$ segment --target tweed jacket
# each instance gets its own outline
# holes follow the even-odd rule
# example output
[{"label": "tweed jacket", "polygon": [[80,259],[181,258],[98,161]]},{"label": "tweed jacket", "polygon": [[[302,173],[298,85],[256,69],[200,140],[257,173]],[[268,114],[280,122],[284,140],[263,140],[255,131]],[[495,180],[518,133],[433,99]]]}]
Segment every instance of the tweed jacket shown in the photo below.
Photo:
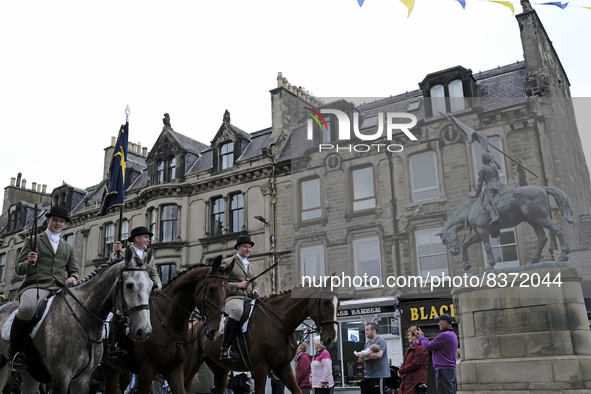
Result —
[{"label": "tweed jacket", "polygon": [[[155,285],[162,284],[161,280],[158,274],[156,266],[154,257],[152,254],[152,256],[146,267],[146,269],[148,272],[150,278],[154,283]],[[139,257],[137,254],[135,247],[132,247],[132,252],[133,250],[134,257]],[[125,251],[125,250],[121,251],[124,255]],[[147,254],[147,251],[143,252]]]},{"label": "tweed jacket", "polygon": [[254,297],[253,292],[255,289],[260,292],[257,287],[256,281],[251,282],[247,289],[243,289],[241,290],[237,288],[238,283],[252,278],[256,276],[252,262],[248,265],[248,269],[246,271],[240,259],[239,259],[236,254],[228,258],[227,258],[222,261],[222,266],[225,267],[233,261],[235,262],[234,267],[229,277],[228,277],[230,292],[225,301],[238,298],[243,299],[246,297]]},{"label": "tweed jacket", "polygon": [[30,238],[26,239],[22,248],[15,268],[15,272],[20,275],[26,275],[23,284],[19,287],[18,297],[27,289],[36,287],[38,282],[39,288],[47,288],[53,285],[61,286],[65,284],[67,277],[74,277],[79,280],[79,269],[72,246],[61,237],[56,251],[54,251],[47,234],[44,232],[37,236],[38,257],[36,267],[29,270],[29,264],[27,258],[28,254],[32,251],[30,244]]}]

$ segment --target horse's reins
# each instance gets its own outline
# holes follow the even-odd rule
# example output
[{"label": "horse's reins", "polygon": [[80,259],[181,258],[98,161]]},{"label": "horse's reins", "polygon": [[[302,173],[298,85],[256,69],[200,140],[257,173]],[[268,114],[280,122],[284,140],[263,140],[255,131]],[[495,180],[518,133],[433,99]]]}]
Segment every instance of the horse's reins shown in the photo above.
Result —
[{"label": "horse's reins", "polygon": [[[87,365],[76,376],[80,375],[88,366],[90,364],[92,357],[92,344],[103,344],[102,338],[99,340],[95,340],[91,338],[88,328],[84,325],[77,315],[68,301],[66,297],[67,294],[71,296],[89,315],[103,323],[112,323],[100,318],[90,311],[71,291],[66,284],[57,294],[61,295],[66,305],[78,323],[83,329],[87,337],[87,341],[89,354]],[[120,294],[121,293],[123,309],[123,320],[125,325],[129,325],[129,315],[132,313],[138,312],[142,310],[149,309],[149,305],[145,304],[139,305],[130,309],[127,309],[125,299],[123,292],[122,277],[124,272],[131,271],[143,271],[147,272],[146,268],[142,267],[131,267],[129,268],[123,268],[120,272],[120,277],[117,284],[117,288],[113,296],[114,299],[117,293],[121,288]],[[113,299],[113,304],[115,307],[115,300]]]},{"label": "horse's reins", "polygon": [[[150,302],[156,315],[162,327],[172,340],[176,342],[176,350],[173,358],[167,367],[162,370],[166,371],[175,361],[182,346],[192,344],[198,339],[198,335],[195,335],[190,341],[186,341],[188,334],[181,340],[173,333],[170,330],[166,325],[155,304],[154,299],[159,294],[175,305],[185,311],[190,317],[193,311],[189,311],[160,290],[156,290],[154,295],[150,298]],[[204,326],[207,330],[209,323],[205,314],[201,312],[205,310],[205,302],[207,302],[217,309],[218,313],[212,318],[209,320],[212,320],[220,314],[227,315],[220,307],[208,298],[206,292],[208,278],[214,278],[223,279],[227,281],[228,277],[217,275],[209,275],[213,271],[211,266],[201,285],[197,289],[196,294],[202,287],[203,289],[202,299],[200,312],[203,315],[198,319],[204,323],[200,328],[201,330]],[[195,331],[191,329],[191,335]]]},{"label": "horse's reins", "polygon": [[[291,326],[286,322],[271,308],[259,297],[256,298],[261,302],[259,304],[255,304],[269,319],[271,322],[280,333],[285,336],[288,343],[292,348],[297,348],[301,342],[299,342],[295,347],[291,342],[291,335],[296,329]],[[322,292],[327,292],[329,291],[320,289],[318,295],[315,302],[310,309],[313,309],[317,304],[317,316],[319,321],[317,329],[305,323],[301,323],[311,329],[310,333],[322,333],[322,325],[331,323],[334,324],[338,324],[338,322],[333,320],[329,321],[322,321],[320,313],[320,301]],[[278,319],[292,331],[288,334],[285,334],[277,325],[274,321],[267,313],[263,308],[263,305]]]}]

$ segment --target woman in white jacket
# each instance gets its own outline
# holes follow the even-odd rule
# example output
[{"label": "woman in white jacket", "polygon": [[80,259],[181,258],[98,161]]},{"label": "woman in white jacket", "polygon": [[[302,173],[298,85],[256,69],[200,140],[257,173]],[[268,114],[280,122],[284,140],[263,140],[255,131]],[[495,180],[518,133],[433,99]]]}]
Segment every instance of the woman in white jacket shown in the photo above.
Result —
[{"label": "woman in white jacket", "polygon": [[312,359],[311,366],[311,384],[314,389],[316,394],[329,394],[334,382],[332,371],[332,360],[330,354],[322,344],[318,335],[314,340],[314,347],[316,352]]}]

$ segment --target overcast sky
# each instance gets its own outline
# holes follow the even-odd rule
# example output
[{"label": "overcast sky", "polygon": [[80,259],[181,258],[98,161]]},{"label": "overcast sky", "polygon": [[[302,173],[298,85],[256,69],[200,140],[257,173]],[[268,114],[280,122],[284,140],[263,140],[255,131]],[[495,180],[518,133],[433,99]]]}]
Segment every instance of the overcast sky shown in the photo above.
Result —
[{"label": "overcast sky", "polygon": [[[105,148],[125,120],[125,106],[130,105],[130,141],[151,148],[162,129],[163,114],[168,112],[175,131],[209,144],[221,124],[225,109],[230,110],[232,123],[250,133],[271,126],[271,104],[269,91],[276,86],[277,71],[293,83],[320,97],[375,97],[395,95],[418,88],[418,84],[427,74],[458,65],[472,69],[474,73],[523,60],[518,24],[508,7],[483,1],[467,0],[466,10],[455,0],[418,0],[411,16],[407,19],[407,8],[397,0],[366,0],[362,8],[356,0],[160,1],[31,1],[0,1],[0,111],[2,122],[0,185],[5,188],[20,171],[30,188],[31,182],[47,184],[49,192],[64,181],[81,189],[101,182]],[[565,9],[544,5],[535,6],[569,77],[573,97],[590,97],[591,11],[571,5],[591,6],[591,0],[575,0]],[[588,98],[581,114],[586,115],[585,125],[591,124],[591,102]],[[590,147],[589,128],[580,124],[580,133]],[[517,14],[522,8],[515,3]]]}]

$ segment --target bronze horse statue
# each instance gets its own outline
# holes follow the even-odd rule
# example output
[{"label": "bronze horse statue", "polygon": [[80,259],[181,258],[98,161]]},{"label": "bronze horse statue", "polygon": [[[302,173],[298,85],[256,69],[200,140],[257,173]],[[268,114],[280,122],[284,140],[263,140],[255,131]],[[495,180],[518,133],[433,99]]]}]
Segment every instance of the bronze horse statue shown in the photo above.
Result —
[{"label": "bronze horse statue", "polygon": [[513,227],[524,221],[531,225],[538,238],[537,247],[529,260],[529,264],[537,263],[548,239],[543,229],[548,229],[559,239],[561,251],[558,261],[567,261],[570,248],[566,240],[563,228],[551,220],[550,213],[551,208],[548,194],[553,196],[563,216],[569,223],[573,223],[572,217],[573,213],[568,196],[560,189],[553,187],[525,186],[509,190],[500,196],[497,208],[501,220],[500,224],[489,226],[491,219],[479,198],[473,198],[454,211],[447,220],[442,231],[438,233],[443,243],[454,256],[459,254],[460,242],[458,231],[464,228],[471,228],[476,233],[462,244],[464,269],[468,271],[471,267],[467,250],[472,244],[483,242],[488,262],[487,270],[494,269],[495,260],[490,243],[490,235],[496,236],[501,229]]},{"label": "bronze horse statue", "polygon": [[[271,370],[282,381],[290,392],[301,394],[293,373],[290,362],[294,359],[298,343],[295,334],[296,328],[308,317],[312,318],[318,328],[323,343],[328,347],[335,342],[338,334],[337,314],[340,303],[335,293],[324,291],[311,287],[297,287],[278,294],[272,294],[266,298],[256,299],[245,336],[251,363],[254,369],[253,375],[256,394],[264,394],[267,375]],[[204,338],[201,331],[194,361],[186,364],[187,371],[184,375],[190,379],[185,383],[188,385],[192,376],[196,374],[204,360],[215,374],[215,394],[222,394],[225,388],[229,371],[250,371],[249,367],[242,358],[235,361],[223,361],[219,360],[223,334],[213,341]]]},{"label": "bronze horse statue", "polygon": [[[152,381],[158,374],[162,374],[168,382],[172,391],[176,394],[185,394],[185,379],[183,365],[186,359],[192,357],[195,352],[193,345],[197,338],[189,323],[193,311],[197,306],[202,318],[200,333],[212,340],[220,329],[225,299],[229,292],[228,277],[233,268],[233,264],[221,268],[222,257],[218,256],[212,265],[197,265],[178,274],[150,299],[150,314],[153,330],[151,336],[139,346],[134,342],[128,354],[109,361],[105,356],[101,368],[106,378],[105,393],[115,394],[122,370],[127,369],[139,375],[137,392],[141,394],[149,394]],[[194,376],[188,376],[189,380]]]},{"label": "bronze horse statue", "polygon": [[[145,341],[150,335],[152,330],[148,308],[148,303],[153,283],[150,279],[145,267],[152,255],[151,250],[144,254],[143,260],[133,256],[132,250],[127,248],[124,261],[105,264],[99,267],[91,274],[76,282],[71,287],[65,287],[55,297],[47,314],[32,342],[38,353],[41,366],[49,373],[53,394],[88,393],[92,371],[97,367],[102,358],[103,348],[101,339],[104,322],[110,311],[114,308],[122,313],[124,319],[128,321],[131,339],[135,341]],[[21,371],[24,393],[38,393],[39,383],[32,379],[42,377],[32,368],[34,359],[29,357],[29,370]],[[4,387],[9,371],[6,358],[8,341],[0,340],[1,358],[0,387]],[[0,326],[4,326],[12,312],[18,308],[18,302],[11,302],[0,307]]]}]

